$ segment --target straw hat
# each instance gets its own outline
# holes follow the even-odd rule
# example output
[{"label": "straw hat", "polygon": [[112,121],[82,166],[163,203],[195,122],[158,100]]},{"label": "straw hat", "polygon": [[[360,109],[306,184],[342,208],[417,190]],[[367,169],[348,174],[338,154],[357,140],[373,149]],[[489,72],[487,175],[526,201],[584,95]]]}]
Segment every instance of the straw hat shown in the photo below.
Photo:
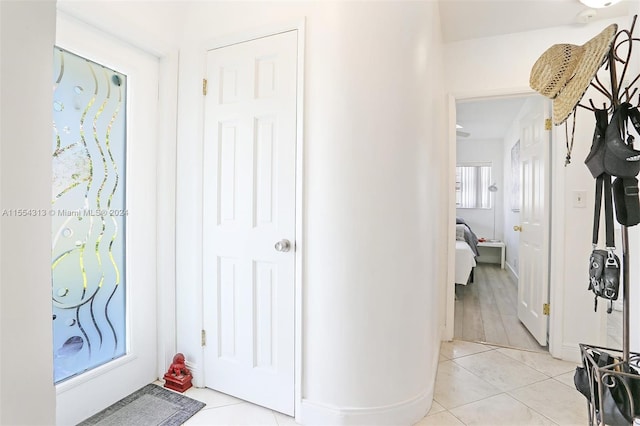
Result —
[{"label": "straw hat", "polygon": [[539,93],[553,100],[553,121],[555,125],[562,124],[568,117],[580,101],[591,81],[605,60],[617,31],[617,24],[611,24],[599,34],[581,46],[570,44],[556,44],[543,53],[533,66],[530,77],[530,86]]}]

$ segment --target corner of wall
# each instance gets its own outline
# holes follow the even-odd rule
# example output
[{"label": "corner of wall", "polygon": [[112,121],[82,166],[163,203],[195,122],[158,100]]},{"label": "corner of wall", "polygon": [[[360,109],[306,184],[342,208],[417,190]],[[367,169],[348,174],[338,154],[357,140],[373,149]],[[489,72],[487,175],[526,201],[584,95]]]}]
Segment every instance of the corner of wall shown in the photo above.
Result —
[{"label": "corner of wall", "polygon": [[[51,186],[51,159],[48,145],[42,148],[42,142],[51,138],[52,109],[51,71],[53,67],[53,47],[55,40],[56,5],[54,0],[25,2],[15,1],[0,1],[1,96],[0,101],[0,138],[3,142],[0,148],[0,203],[3,209],[49,209]],[[53,383],[52,330],[50,249],[51,227],[50,217],[21,217],[1,215],[1,239],[0,300],[1,304],[0,339],[1,355],[0,424],[55,424],[55,391]]]}]

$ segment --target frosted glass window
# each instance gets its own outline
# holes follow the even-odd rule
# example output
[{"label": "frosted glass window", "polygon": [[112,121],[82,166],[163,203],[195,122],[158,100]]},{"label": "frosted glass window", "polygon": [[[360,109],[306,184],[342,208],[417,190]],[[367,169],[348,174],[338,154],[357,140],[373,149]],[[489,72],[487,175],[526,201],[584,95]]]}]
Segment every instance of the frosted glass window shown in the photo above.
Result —
[{"label": "frosted glass window", "polygon": [[106,363],[126,353],[125,236],[127,210],[125,202],[126,138],[126,103],[127,79],[123,74],[59,48],[54,48],[53,89],[54,87],[52,154],[52,204],[49,212],[52,222],[52,279],[54,379],[56,383]]}]

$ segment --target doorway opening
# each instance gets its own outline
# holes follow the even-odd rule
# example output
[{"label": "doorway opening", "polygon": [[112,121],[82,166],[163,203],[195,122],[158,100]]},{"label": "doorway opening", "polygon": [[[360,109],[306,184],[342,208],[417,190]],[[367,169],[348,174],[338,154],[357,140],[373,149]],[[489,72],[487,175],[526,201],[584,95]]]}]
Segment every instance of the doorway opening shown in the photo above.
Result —
[{"label": "doorway opening", "polygon": [[[536,317],[537,325],[531,325],[524,312],[524,305],[540,305],[539,312],[548,300],[548,278],[544,282],[543,301],[528,297],[533,260],[532,252],[521,247],[521,232],[523,219],[521,208],[524,199],[528,204],[532,198],[523,192],[522,162],[520,156],[524,125],[538,95],[525,94],[490,98],[460,99],[456,101],[456,241],[456,249],[456,267],[453,339],[538,351],[548,351],[548,317]],[[490,174],[473,182],[460,171],[480,163]],[[539,220],[548,236],[549,230],[548,195],[537,201],[547,213]],[[549,262],[542,257],[548,255],[548,238],[539,241],[541,245],[547,245],[539,263],[544,266],[538,275],[549,277]],[[540,170],[547,171],[543,187],[550,188],[549,166],[543,166]],[[463,201],[468,198],[479,200],[487,198],[486,202],[469,204]],[[466,244],[472,248],[464,255],[459,248]],[[522,266],[526,277],[523,284],[520,279]],[[528,328],[538,328],[538,339]],[[461,229],[468,235],[458,239]],[[545,329],[540,333],[540,322]]]}]

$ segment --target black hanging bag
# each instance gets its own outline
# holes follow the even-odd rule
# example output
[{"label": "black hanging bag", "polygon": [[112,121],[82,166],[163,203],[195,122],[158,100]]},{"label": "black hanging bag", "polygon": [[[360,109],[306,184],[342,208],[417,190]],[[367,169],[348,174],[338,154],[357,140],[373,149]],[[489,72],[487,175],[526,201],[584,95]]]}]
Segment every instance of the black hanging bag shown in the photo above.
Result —
[{"label": "black hanging bag", "polygon": [[[611,178],[607,173],[603,173],[596,180],[596,191],[592,243],[593,241],[593,250],[589,260],[590,264],[589,269],[589,289],[595,294],[594,309],[597,310],[597,302],[599,297],[609,300],[608,313],[612,313],[612,302],[618,299],[620,271],[620,262],[618,256],[614,254],[615,247],[613,221],[613,209],[611,185]],[[597,250],[602,200],[604,196],[605,216],[606,248]]]},{"label": "black hanging bag", "polygon": [[635,177],[621,178],[620,177],[615,179],[612,186],[613,188],[613,197],[615,202],[616,214],[616,218],[619,223],[626,226],[634,226],[640,223],[640,201],[639,196],[638,181]]},{"label": "black hanging bag", "polygon": [[610,175],[617,177],[636,177],[640,171],[640,151],[633,149],[633,137],[629,138],[629,144],[624,140],[623,136],[626,132],[627,119],[630,117],[633,124],[640,126],[639,118],[637,109],[632,107],[629,103],[622,103],[614,112],[611,121],[607,127],[605,138],[604,161],[604,171]]},{"label": "black hanging bag", "polygon": [[[619,223],[626,226],[634,226],[640,223],[640,203],[638,181],[635,177],[640,169],[640,151],[633,149],[633,136],[628,134],[628,119],[639,134],[640,132],[640,111],[626,102],[620,105],[614,113],[611,123],[607,128],[605,142],[605,158],[607,162],[607,170],[617,177],[613,184],[613,194],[616,210],[616,218]],[[628,135],[626,144],[624,140],[624,134]]]},{"label": "black hanging bag", "polygon": [[605,142],[605,138],[608,122],[608,114],[606,110],[595,109],[596,126],[590,151],[584,162],[589,169],[593,177],[596,178],[601,175],[604,171]]}]

